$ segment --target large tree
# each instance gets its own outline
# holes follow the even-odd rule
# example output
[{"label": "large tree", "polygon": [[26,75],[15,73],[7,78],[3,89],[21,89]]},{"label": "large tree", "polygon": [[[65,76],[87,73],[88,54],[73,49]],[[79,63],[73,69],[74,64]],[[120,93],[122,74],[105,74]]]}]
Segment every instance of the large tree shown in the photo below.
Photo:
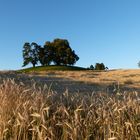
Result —
[{"label": "large tree", "polygon": [[57,65],[74,65],[76,62],[77,60],[78,62],[79,58],[75,53],[76,52],[72,50],[69,44],[68,40],[62,39],[56,39],[52,42],[52,46],[54,47],[53,51],[54,50],[53,58],[53,62]]},{"label": "large tree", "polygon": [[35,66],[38,62],[39,58],[38,57],[38,45],[35,43],[34,42],[30,44],[31,43],[26,42],[23,47],[23,60],[24,58],[23,66],[25,66],[31,63],[33,66],[34,68]]}]

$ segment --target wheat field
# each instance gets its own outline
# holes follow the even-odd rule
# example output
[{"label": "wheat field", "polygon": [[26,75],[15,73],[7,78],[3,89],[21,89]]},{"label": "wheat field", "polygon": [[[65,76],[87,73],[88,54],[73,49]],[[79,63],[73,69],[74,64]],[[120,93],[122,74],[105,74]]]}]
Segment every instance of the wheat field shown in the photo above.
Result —
[{"label": "wheat field", "polygon": [[[109,92],[100,90],[101,86],[107,86],[117,81],[117,76],[120,77],[118,83],[130,86],[130,88],[138,86],[138,81],[135,85],[135,80],[139,81],[132,76],[132,74],[138,76],[138,73],[130,72],[128,75],[128,71],[111,71],[109,72],[59,72],[33,73],[30,75],[21,74],[17,74],[13,72],[6,72],[0,73],[0,140],[140,140],[140,96],[139,92],[134,90],[132,91],[129,90],[123,91],[120,90],[121,87],[116,88],[114,92]],[[63,89],[63,85],[70,87],[63,90],[58,89]],[[52,87],[51,83],[55,80],[55,84]],[[94,89],[97,85],[99,90]],[[118,73],[115,78],[114,73]],[[100,80],[110,78],[109,80]],[[86,88],[89,90],[82,90]],[[96,79],[95,81],[92,79]],[[125,76],[130,75],[127,77]]]},{"label": "wheat field", "polygon": [[36,75],[41,76],[47,75],[52,77],[56,77],[63,78],[63,77],[71,79],[75,81],[75,80],[80,81],[88,82],[89,83],[93,83],[108,84],[116,82],[117,84],[118,82],[122,85],[129,85],[131,87],[140,87],[140,70],[138,69],[132,69],[126,70],[128,69],[123,70],[119,69],[121,70],[116,70],[102,71],[98,72],[100,71],[51,71],[35,72],[31,72],[32,75]]}]

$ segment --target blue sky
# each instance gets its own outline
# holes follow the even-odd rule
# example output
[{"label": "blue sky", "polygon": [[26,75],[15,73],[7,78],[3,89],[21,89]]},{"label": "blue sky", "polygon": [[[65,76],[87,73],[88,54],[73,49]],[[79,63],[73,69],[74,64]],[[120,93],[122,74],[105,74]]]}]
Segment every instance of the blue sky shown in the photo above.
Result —
[{"label": "blue sky", "polygon": [[22,50],[24,42],[35,42],[43,46],[46,41],[51,41],[56,38],[64,38],[69,40],[71,46],[79,56],[80,58],[76,65],[86,67],[97,62],[102,62],[110,68],[112,69],[117,68],[137,68],[137,64],[140,59],[140,0],[0,0],[0,70],[11,69],[20,69],[22,65],[23,61],[22,56]]}]

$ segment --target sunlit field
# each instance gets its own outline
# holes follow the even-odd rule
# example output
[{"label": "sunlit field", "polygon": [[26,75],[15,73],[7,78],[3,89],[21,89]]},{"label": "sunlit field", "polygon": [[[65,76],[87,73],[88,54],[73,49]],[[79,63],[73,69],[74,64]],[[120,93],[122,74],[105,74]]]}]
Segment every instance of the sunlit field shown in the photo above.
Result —
[{"label": "sunlit field", "polygon": [[140,78],[138,76],[140,71],[112,71],[100,72],[84,71],[78,72],[72,71],[66,72],[51,71],[49,72],[39,72],[37,73],[33,72],[29,74],[17,74],[14,72],[1,72],[0,75],[0,140],[140,140],[140,96],[138,87]]},{"label": "sunlit field", "polygon": [[75,81],[83,81],[88,83],[92,83],[103,84],[108,85],[112,83],[117,83],[121,85],[137,88],[140,87],[140,70],[133,70],[129,69],[131,70],[118,70],[100,71],[67,71],[46,71],[30,72],[30,74],[41,76],[47,75],[47,76],[63,78],[67,78],[71,79]]}]

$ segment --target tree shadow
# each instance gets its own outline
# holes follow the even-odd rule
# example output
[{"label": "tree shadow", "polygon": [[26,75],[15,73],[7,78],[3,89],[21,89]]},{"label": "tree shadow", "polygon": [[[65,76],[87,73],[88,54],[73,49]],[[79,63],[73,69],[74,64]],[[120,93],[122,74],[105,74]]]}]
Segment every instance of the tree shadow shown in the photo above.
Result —
[{"label": "tree shadow", "polygon": [[32,76],[29,78],[34,79],[35,82],[41,86],[45,85],[43,84],[49,85],[47,86],[51,88],[50,89],[59,93],[62,93],[66,91],[67,90],[71,93],[76,93],[74,92],[83,93],[90,93],[95,92],[102,93],[113,93],[122,92],[120,93],[127,92],[140,92],[140,88],[133,88],[127,85],[118,85],[118,83],[117,82],[113,82],[110,84],[96,83],[80,81],[73,80],[69,78],[65,78],[42,76]]}]

